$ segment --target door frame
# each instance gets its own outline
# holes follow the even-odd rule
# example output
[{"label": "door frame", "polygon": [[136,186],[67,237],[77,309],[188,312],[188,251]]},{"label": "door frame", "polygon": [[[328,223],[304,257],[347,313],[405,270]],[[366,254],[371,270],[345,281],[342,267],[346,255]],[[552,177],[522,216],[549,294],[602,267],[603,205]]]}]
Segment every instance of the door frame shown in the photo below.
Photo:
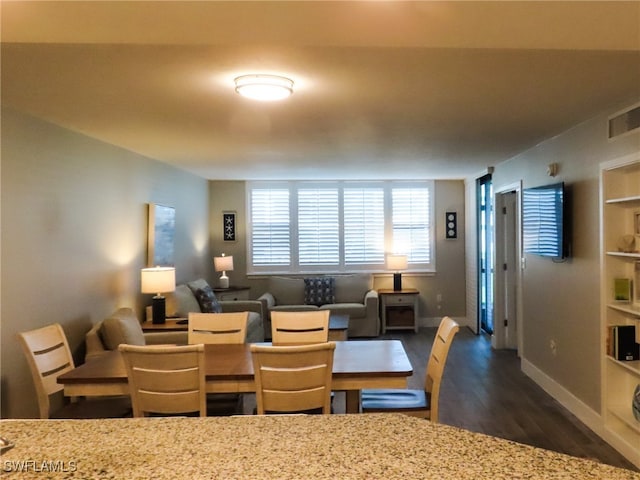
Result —
[{"label": "door frame", "polygon": [[[522,200],[522,181],[494,188],[494,202],[495,212],[501,212],[504,205],[504,195],[516,193],[515,220],[515,237],[513,245],[505,245],[505,238],[504,231],[506,223],[503,215],[496,214],[494,222],[495,229],[494,236],[495,253],[494,258],[494,311],[496,319],[505,318],[504,306],[505,302],[505,292],[507,277],[503,268],[498,268],[498,264],[505,256],[505,249],[514,248],[515,265],[513,270],[515,275],[515,303],[516,313],[515,317],[517,337],[517,352],[520,358],[523,354],[522,275],[522,235],[521,222]],[[494,334],[492,338],[492,347],[498,349],[507,348],[506,339],[506,329],[502,321],[494,321]]]}]

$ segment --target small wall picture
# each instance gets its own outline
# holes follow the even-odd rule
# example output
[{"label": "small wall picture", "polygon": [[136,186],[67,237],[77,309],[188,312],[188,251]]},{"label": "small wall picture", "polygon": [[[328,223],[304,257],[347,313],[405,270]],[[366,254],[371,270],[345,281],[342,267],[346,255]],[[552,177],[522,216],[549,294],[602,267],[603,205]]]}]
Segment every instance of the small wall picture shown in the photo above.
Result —
[{"label": "small wall picture", "polygon": [[614,278],[614,301],[622,303],[627,303],[631,302],[632,296],[632,280],[628,278]]},{"label": "small wall picture", "polygon": [[236,241],[236,212],[223,212],[223,240],[227,242],[232,242]]},{"label": "small wall picture", "polygon": [[634,212],[634,234],[638,237],[640,237],[640,210]]}]

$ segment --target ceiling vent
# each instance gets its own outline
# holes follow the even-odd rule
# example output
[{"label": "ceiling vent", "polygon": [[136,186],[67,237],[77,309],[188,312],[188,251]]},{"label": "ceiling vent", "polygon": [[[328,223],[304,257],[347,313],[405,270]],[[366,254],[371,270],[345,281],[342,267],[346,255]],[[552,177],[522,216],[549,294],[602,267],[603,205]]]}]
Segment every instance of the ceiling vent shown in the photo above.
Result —
[{"label": "ceiling vent", "polygon": [[640,104],[635,105],[615,114],[609,118],[608,127],[608,138],[611,139],[627,134],[640,131]]}]

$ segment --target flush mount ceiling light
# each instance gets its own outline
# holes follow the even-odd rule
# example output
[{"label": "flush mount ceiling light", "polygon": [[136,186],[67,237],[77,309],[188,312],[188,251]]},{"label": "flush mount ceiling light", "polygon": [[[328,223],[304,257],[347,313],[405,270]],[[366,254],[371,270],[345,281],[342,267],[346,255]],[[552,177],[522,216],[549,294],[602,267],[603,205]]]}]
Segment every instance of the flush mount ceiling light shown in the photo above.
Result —
[{"label": "flush mount ceiling light", "polygon": [[290,79],[282,76],[261,74],[251,74],[239,76],[234,79],[236,92],[247,98],[260,101],[274,101],[286,98],[292,94],[294,82]]}]

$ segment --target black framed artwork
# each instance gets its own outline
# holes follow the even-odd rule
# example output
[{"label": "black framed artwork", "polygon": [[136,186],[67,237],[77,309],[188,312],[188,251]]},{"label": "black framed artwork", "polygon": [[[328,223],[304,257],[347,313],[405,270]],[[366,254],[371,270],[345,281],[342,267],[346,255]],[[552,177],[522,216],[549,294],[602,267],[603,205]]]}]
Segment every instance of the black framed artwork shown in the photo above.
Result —
[{"label": "black framed artwork", "polygon": [[236,212],[223,212],[223,240],[229,242],[236,241]]}]

